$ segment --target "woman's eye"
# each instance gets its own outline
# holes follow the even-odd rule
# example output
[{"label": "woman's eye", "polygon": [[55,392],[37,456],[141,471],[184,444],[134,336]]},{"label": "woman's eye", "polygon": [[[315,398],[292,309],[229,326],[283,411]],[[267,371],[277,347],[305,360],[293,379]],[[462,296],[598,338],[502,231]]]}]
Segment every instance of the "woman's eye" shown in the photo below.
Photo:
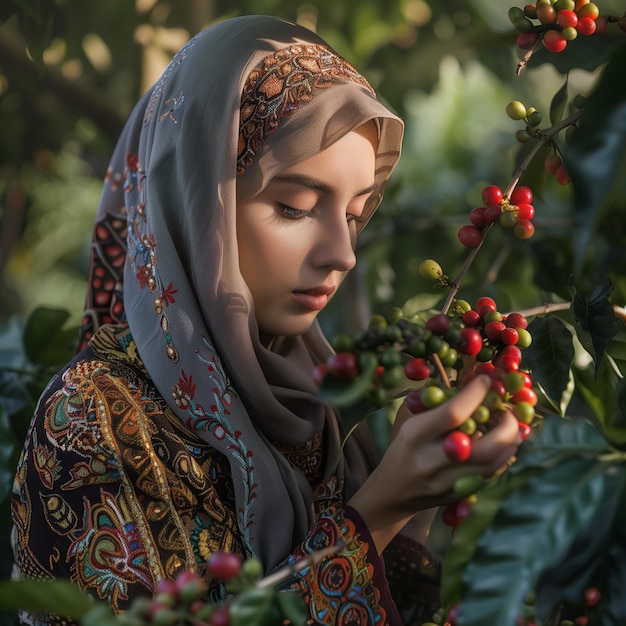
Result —
[{"label": "woman's eye", "polygon": [[302,210],[279,203],[278,206],[280,211],[283,216],[289,219],[300,219],[310,214],[309,211]]}]

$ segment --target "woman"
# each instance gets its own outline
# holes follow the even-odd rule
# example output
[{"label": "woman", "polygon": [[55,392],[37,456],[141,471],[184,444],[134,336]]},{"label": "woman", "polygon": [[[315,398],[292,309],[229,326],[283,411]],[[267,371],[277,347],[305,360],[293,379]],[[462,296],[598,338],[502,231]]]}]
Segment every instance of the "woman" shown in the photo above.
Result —
[{"label": "woman", "polygon": [[[251,15],[217,24],[196,36],[175,57],[153,89],[136,105],[113,156],[94,230],[89,299],[83,330],[83,349],[43,394],[18,468],[13,500],[15,562],[18,576],[68,579],[121,612],[136,596],[153,594],[158,581],[187,568],[204,573],[206,560],[213,551],[225,550],[259,558],[265,571],[343,538],[347,549],[297,577],[315,623],[403,623],[402,616],[429,614],[436,599],[436,569],[424,548],[399,533],[418,512],[449,501],[453,479],[469,470],[491,475],[513,454],[518,422],[505,413],[499,426],[475,445],[472,457],[462,468],[450,462],[442,452],[442,438],[480,404],[489,384],[480,378],[445,405],[413,419],[404,407],[399,412],[388,452],[377,465],[366,433],[359,429],[341,450],[344,434],[335,411],[318,400],[311,370],[331,353],[315,319],[355,263],[355,238],[380,202],[386,181],[399,157],[403,123],[378,102],[366,80],[313,33],[281,19]],[[382,558],[402,553],[403,569],[385,568]],[[217,599],[224,589],[208,579],[211,592]],[[406,583],[404,592],[393,585],[394,572]],[[56,623],[54,616],[36,616],[40,623]]]}]

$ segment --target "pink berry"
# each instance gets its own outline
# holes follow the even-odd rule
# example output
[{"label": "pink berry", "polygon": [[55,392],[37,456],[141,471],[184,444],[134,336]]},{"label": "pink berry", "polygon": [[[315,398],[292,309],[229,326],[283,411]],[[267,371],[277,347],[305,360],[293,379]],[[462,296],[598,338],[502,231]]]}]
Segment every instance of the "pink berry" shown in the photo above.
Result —
[{"label": "pink berry", "polygon": [[218,580],[225,581],[229,580],[237,576],[241,569],[242,560],[240,556],[234,553],[221,551],[217,551],[210,556],[207,562],[207,571],[210,576]]}]

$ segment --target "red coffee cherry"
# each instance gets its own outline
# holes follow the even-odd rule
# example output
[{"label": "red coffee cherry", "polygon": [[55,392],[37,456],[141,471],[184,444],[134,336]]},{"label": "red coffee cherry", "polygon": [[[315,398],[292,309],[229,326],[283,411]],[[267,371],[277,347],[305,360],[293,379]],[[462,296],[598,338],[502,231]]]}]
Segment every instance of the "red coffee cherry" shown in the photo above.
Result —
[{"label": "red coffee cherry", "polygon": [[520,313],[513,312],[509,314],[503,320],[506,326],[510,328],[519,328],[526,329],[528,326],[528,321],[526,317]]},{"label": "red coffee cherry", "polygon": [[212,577],[218,580],[223,581],[230,580],[238,575],[241,569],[242,561],[241,557],[234,553],[218,551],[211,554],[207,562],[207,573]]},{"label": "red coffee cherry", "polygon": [[479,246],[482,240],[482,231],[475,226],[471,225],[464,225],[459,230],[457,236],[461,244],[469,248],[475,248]]},{"label": "red coffee cherry", "polygon": [[556,22],[557,13],[555,8],[551,4],[547,3],[539,4],[536,9],[537,17],[542,24],[547,25],[552,24]]},{"label": "red coffee cherry", "polygon": [[482,337],[479,331],[473,328],[465,328],[461,330],[461,341],[456,345],[460,353],[468,355],[475,355],[479,353],[483,346]]},{"label": "red coffee cherry", "polygon": [[494,207],[498,206],[502,200],[503,196],[502,191],[498,186],[493,185],[489,185],[484,188],[482,192],[482,199],[486,207]]},{"label": "red coffee cherry", "polygon": [[467,460],[471,454],[472,444],[471,437],[465,433],[457,430],[448,434],[444,440],[444,451],[447,457],[456,462],[463,462]]},{"label": "red coffee cherry", "polygon": [[531,204],[533,200],[533,194],[531,189],[527,186],[518,186],[513,192],[510,199],[511,203],[515,205],[526,204]]},{"label": "red coffee cherry", "polygon": [[574,27],[578,24],[579,19],[577,14],[572,10],[567,9],[563,9],[558,11],[557,18],[557,23],[562,29]]},{"label": "red coffee cherry", "polygon": [[355,354],[350,352],[339,352],[330,356],[327,363],[333,375],[342,380],[351,380],[355,378],[359,371],[357,358]]},{"label": "red coffee cherry", "polygon": [[515,213],[518,220],[520,219],[531,220],[534,218],[535,212],[535,208],[530,204],[526,204],[522,203],[517,205],[517,208]]},{"label": "red coffee cherry", "polygon": [[408,379],[418,381],[426,379],[430,376],[430,368],[425,359],[416,357],[407,362],[404,366],[404,372]]},{"label": "red coffee cherry", "polygon": [[561,31],[555,30],[549,30],[544,33],[542,42],[545,48],[552,52],[558,53],[562,51],[567,45],[567,41],[563,35]]},{"label": "red coffee cherry", "polygon": [[513,230],[516,237],[523,240],[528,239],[533,236],[535,230],[534,226],[530,220],[526,219],[519,219]]},{"label": "red coffee cherry", "polygon": [[471,210],[469,216],[470,222],[475,226],[479,228],[485,228],[488,224],[485,218],[485,207],[476,207]]},{"label": "red coffee cherry", "polygon": [[581,17],[578,22],[576,29],[581,35],[589,36],[593,34],[596,30],[596,24],[595,20],[590,17]]}]

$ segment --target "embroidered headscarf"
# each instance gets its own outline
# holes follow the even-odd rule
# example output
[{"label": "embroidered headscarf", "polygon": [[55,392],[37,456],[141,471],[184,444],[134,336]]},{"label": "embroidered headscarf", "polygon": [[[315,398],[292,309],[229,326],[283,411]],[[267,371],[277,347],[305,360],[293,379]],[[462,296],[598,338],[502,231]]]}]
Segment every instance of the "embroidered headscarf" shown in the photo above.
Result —
[{"label": "embroidered headscarf", "polygon": [[199,34],[177,53],[155,86],[140,100],[127,123],[112,158],[95,225],[88,300],[83,329],[83,342],[103,323],[127,319],[141,359],[159,392],[186,427],[224,454],[230,463],[236,499],[238,522],[245,549],[260,559],[267,570],[283,559],[306,533],[317,502],[324,498],[349,499],[372,466],[358,438],[351,438],[342,453],[343,431],[334,410],[318,401],[311,370],[331,352],[316,322],[302,337],[276,337],[269,348],[261,344],[251,296],[239,270],[236,231],[236,202],[257,195],[278,171],[315,155],[368,120],[376,120],[379,133],[376,167],[377,190],[364,210],[368,218],[380,202],[384,186],[399,156],[403,123],[380,103],[366,80],[313,32],[282,19],[263,16],[246,16],[217,23]]}]

